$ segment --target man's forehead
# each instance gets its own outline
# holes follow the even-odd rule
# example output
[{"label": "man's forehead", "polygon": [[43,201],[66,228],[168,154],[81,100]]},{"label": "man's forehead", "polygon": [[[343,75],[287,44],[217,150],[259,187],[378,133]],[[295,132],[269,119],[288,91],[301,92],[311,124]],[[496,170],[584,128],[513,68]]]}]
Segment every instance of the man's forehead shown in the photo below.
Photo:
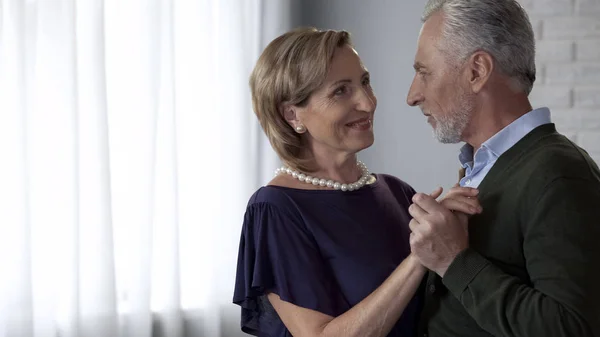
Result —
[{"label": "man's forehead", "polygon": [[437,39],[440,35],[442,31],[444,20],[444,16],[442,12],[437,12],[429,17],[423,24],[420,29],[419,38],[422,39]]},{"label": "man's forehead", "polygon": [[419,36],[419,39],[423,33],[424,28],[425,24],[423,23],[420,28],[418,36]]},{"label": "man's forehead", "polygon": [[425,21],[421,27],[419,34],[417,46],[417,59],[424,53],[429,53],[432,48],[435,48],[438,40],[441,36],[443,20],[443,14],[440,12],[434,14]]}]

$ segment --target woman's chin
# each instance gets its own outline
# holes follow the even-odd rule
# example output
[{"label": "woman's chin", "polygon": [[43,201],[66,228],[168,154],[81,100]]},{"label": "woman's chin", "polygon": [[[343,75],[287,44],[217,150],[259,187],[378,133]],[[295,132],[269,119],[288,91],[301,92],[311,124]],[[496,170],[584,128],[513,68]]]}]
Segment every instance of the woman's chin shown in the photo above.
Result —
[{"label": "woman's chin", "polygon": [[356,149],[356,152],[358,152],[366,149],[370,147],[374,144],[374,133],[372,132],[367,133],[369,134],[366,133],[362,135],[353,141],[353,145],[352,147]]}]

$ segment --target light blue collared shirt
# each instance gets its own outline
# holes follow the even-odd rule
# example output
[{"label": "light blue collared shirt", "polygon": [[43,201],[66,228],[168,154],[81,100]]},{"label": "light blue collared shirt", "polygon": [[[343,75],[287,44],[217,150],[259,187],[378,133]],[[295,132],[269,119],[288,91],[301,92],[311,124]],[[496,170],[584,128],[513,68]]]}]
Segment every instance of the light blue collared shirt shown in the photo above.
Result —
[{"label": "light blue collared shirt", "polygon": [[477,188],[500,156],[509,149],[530,132],[539,126],[546,124],[551,123],[550,112],[546,107],[533,110],[522,116],[510,124],[483,143],[473,157],[473,147],[467,143],[460,149],[459,160],[463,168],[465,168],[465,177],[460,180],[460,185],[463,186]]}]

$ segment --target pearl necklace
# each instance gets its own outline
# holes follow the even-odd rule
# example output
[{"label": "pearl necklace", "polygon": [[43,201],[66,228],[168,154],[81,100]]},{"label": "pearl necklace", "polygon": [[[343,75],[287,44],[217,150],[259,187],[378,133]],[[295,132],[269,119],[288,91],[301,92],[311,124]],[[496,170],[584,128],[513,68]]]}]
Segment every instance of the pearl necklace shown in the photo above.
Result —
[{"label": "pearl necklace", "polygon": [[349,191],[357,190],[365,185],[369,179],[370,175],[370,172],[364,163],[357,161],[357,163],[362,172],[360,179],[355,182],[350,184],[346,184],[338,182],[331,180],[321,179],[304,174],[289,167],[283,166],[277,169],[275,173],[276,176],[280,174],[287,174],[300,181],[308,184],[319,185],[319,186],[332,188],[336,190]]}]

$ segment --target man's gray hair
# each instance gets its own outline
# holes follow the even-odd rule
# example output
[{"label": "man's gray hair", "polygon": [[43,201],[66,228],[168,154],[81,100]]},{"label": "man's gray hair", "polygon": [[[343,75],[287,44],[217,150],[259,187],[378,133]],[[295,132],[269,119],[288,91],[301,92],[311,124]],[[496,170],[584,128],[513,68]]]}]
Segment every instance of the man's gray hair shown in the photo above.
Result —
[{"label": "man's gray hair", "polygon": [[463,62],[476,51],[485,51],[493,57],[499,70],[513,80],[516,88],[530,94],[535,78],[536,73],[535,62],[535,43],[533,30],[527,14],[519,3],[515,0],[429,0],[425,8],[422,18],[423,23],[435,13],[442,11],[444,18],[443,38],[439,47],[454,62]]}]

